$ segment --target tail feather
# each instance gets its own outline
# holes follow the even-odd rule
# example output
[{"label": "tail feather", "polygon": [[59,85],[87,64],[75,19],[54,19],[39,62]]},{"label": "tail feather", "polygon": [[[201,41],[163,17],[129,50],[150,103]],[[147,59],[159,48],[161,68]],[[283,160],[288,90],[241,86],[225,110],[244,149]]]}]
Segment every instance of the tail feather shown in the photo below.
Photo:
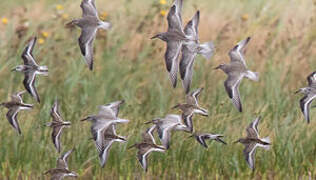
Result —
[{"label": "tail feather", "polygon": [[249,79],[253,80],[254,81],[258,81],[259,79],[259,73],[257,72],[253,72],[248,70],[245,76],[246,77]]},{"label": "tail feather", "polygon": [[199,47],[200,49],[198,53],[200,54],[207,59],[210,59],[212,56],[214,52],[214,49],[215,51],[214,45],[212,41],[208,42],[207,42],[199,45]]}]

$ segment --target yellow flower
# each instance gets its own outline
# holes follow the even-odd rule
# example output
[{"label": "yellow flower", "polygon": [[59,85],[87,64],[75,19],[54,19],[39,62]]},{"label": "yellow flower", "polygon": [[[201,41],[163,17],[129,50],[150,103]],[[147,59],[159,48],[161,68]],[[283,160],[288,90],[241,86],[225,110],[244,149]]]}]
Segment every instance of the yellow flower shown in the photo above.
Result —
[{"label": "yellow flower", "polygon": [[104,19],[105,21],[108,15],[105,11],[100,14],[100,19],[104,21]]},{"label": "yellow flower", "polygon": [[39,44],[43,44],[45,41],[43,38],[39,38],[38,41]]},{"label": "yellow flower", "polygon": [[247,21],[249,19],[249,15],[247,14],[243,14],[241,18],[243,21]]},{"label": "yellow flower", "polygon": [[69,17],[69,15],[65,13],[63,14],[62,15],[62,19],[67,20]]},{"label": "yellow flower", "polygon": [[4,18],[1,19],[2,23],[6,25],[7,23],[8,25],[8,19],[4,17]]},{"label": "yellow flower", "polygon": [[43,37],[43,38],[47,38],[49,35],[49,33],[44,31],[42,31],[41,34]]},{"label": "yellow flower", "polygon": [[63,10],[64,8],[62,5],[58,4],[57,6],[56,4],[56,9],[59,10]]},{"label": "yellow flower", "polygon": [[161,10],[160,13],[161,16],[165,16],[167,12],[165,10]]},{"label": "yellow flower", "polygon": [[163,5],[165,5],[167,3],[166,0],[160,0],[160,4]]}]

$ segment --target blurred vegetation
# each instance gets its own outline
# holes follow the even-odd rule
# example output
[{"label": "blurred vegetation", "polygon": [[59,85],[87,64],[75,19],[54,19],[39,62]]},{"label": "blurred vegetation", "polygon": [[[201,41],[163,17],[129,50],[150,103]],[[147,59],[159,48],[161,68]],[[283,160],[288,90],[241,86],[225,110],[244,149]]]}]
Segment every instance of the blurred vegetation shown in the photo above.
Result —
[{"label": "blurred vegetation", "polygon": [[[93,72],[89,71],[81,55],[77,42],[80,32],[78,28],[68,29],[64,26],[70,20],[81,16],[80,1],[76,0],[61,1],[45,0],[37,1],[16,0],[14,1],[0,1],[0,60],[0,101],[8,100],[11,94],[23,89],[23,75],[19,73],[11,73],[11,69],[22,62],[20,56],[26,43],[31,36],[40,37],[33,53],[38,63],[49,67],[50,76],[37,78],[37,88],[42,101],[39,105],[28,95],[23,96],[26,103],[34,103],[35,107],[32,111],[22,112],[18,116],[23,135],[19,137],[5,118],[6,109],[0,110],[0,135],[1,139],[0,158],[0,179],[46,179],[42,172],[55,166],[58,155],[51,141],[51,129],[43,125],[51,120],[49,112],[56,96],[60,101],[62,117],[72,122],[71,128],[64,129],[61,139],[63,152],[76,147],[70,158],[69,168],[79,173],[81,179],[223,179],[299,179],[316,178],[316,109],[311,109],[311,123],[307,125],[299,108],[299,95],[294,95],[294,91],[306,85],[306,76],[316,69],[316,12],[315,1],[283,0],[258,0],[254,1],[240,0],[227,0],[223,1],[207,0],[185,1],[183,11],[183,21],[187,23],[196,10],[202,11],[199,32],[201,42],[213,40],[216,46],[216,53],[209,62],[198,56],[194,67],[193,88],[205,87],[200,97],[200,104],[209,110],[209,118],[194,116],[195,130],[224,134],[228,145],[213,143],[206,150],[193,139],[187,139],[188,134],[177,132],[173,134],[171,149],[164,153],[153,153],[149,158],[149,172],[144,174],[136,159],[134,150],[127,150],[126,147],[141,139],[140,134],[147,127],[142,123],[157,117],[162,117],[169,113],[180,113],[170,109],[174,104],[184,101],[184,93],[180,83],[176,89],[172,88],[165,69],[164,58],[165,44],[158,40],[149,40],[155,33],[165,31],[167,27],[166,14],[172,1],[124,0],[113,1],[105,0],[95,0],[100,15],[103,19],[112,23],[113,27],[109,32],[99,31],[95,44],[95,68]],[[111,149],[109,159],[104,169],[100,167],[94,142],[90,140],[90,124],[78,121],[83,117],[89,114],[97,113],[97,106],[125,98],[126,102],[121,108],[119,116],[131,120],[128,125],[118,125],[118,131],[120,135],[128,136],[129,142],[124,144],[115,143]],[[228,52],[236,42],[248,36],[252,37],[246,51],[246,58],[249,68],[260,73],[260,81],[257,83],[244,80],[240,88],[244,109],[244,113],[238,113],[227,96],[223,86],[225,78],[224,73],[212,70],[216,65],[229,61]],[[243,146],[230,143],[244,135],[246,126],[259,114],[263,117],[259,127],[260,135],[271,137],[273,145],[271,151],[257,150],[256,159],[256,169],[253,173],[246,165],[242,152]]]}]

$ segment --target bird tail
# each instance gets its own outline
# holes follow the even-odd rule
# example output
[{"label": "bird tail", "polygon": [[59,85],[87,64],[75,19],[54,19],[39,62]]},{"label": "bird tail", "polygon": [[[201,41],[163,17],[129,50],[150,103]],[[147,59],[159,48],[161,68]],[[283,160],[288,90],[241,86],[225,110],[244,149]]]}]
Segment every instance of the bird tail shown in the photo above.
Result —
[{"label": "bird tail", "polygon": [[260,140],[266,143],[268,143],[268,145],[259,145],[262,147],[266,150],[269,150],[270,148],[270,144],[271,142],[269,137],[263,137],[265,138],[261,138]]},{"label": "bird tail", "polygon": [[249,79],[253,80],[254,81],[258,81],[259,79],[259,73],[257,72],[253,72],[248,70],[245,76],[246,77]]},{"label": "bird tail", "polygon": [[207,60],[211,58],[214,53],[215,49],[214,45],[212,41],[208,42],[207,42],[199,45],[199,51],[198,53],[200,54],[207,59]]}]

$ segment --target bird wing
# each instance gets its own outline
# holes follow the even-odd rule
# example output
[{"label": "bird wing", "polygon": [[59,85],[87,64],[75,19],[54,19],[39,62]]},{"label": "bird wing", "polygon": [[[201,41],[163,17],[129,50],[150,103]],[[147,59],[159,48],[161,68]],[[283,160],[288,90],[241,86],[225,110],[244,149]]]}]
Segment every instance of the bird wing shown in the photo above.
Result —
[{"label": "bird wing", "polygon": [[201,135],[198,135],[196,138],[196,139],[203,147],[208,148],[208,147],[205,141],[205,136]]},{"label": "bird wing", "polygon": [[243,75],[239,75],[235,76],[236,75],[229,74],[228,77],[224,83],[225,89],[229,96],[229,97],[232,101],[232,102],[237,109],[241,112],[242,112],[242,106],[240,98],[239,87],[240,83],[243,78]]},{"label": "bird wing", "polygon": [[192,118],[194,113],[192,112],[194,111],[189,111],[188,112],[184,112],[182,113],[182,117],[184,124],[191,130],[189,131],[193,131],[193,125]]},{"label": "bird wing", "polygon": [[248,143],[250,144],[246,144],[244,149],[243,152],[245,159],[246,160],[248,165],[252,170],[254,169],[255,161],[254,156],[256,151],[257,143]]},{"label": "bird wing", "polygon": [[172,83],[173,87],[176,87],[177,81],[177,76],[179,63],[178,60],[180,53],[182,45],[182,42],[180,41],[168,41],[167,44],[167,48],[165,54],[165,60],[167,71],[169,72],[169,76]]},{"label": "bird wing", "polygon": [[50,112],[52,119],[53,117],[53,121],[59,122],[63,122],[63,119],[60,115],[59,109],[59,105],[57,99],[56,99],[51,109],[51,114]]},{"label": "bird wing", "polygon": [[308,84],[310,87],[316,87],[316,71],[315,71],[309,75],[308,76],[307,78]]},{"label": "bird wing", "polygon": [[23,52],[21,57],[22,57],[24,64],[25,65],[38,66],[32,54],[34,47],[36,43],[37,38],[35,37],[31,39],[25,48]]},{"label": "bird wing", "polygon": [[58,152],[60,152],[61,145],[60,144],[60,137],[62,133],[62,129],[65,127],[62,125],[56,125],[58,126],[53,126],[52,136],[52,140]]},{"label": "bird wing", "polygon": [[300,106],[302,113],[303,111],[304,116],[308,123],[310,122],[310,114],[309,116],[311,102],[316,98],[316,94],[309,94],[305,96],[300,100]]},{"label": "bird wing", "polygon": [[247,37],[247,38],[241,41],[236,45],[235,44],[234,48],[229,51],[229,55],[232,63],[234,61],[242,62],[245,67],[246,67],[246,63],[244,58],[243,56],[243,52],[245,48],[245,47],[248,43],[250,41],[250,37]]},{"label": "bird wing", "polygon": [[101,150],[99,152],[99,156],[100,162],[102,167],[104,167],[104,166],[106,163],[108,157],[108,153],[111,146],[114,141],[109,139],[104,139],[103,143],[102,144]]},{"label": "bird wing", "polygon": [[68,159],[70,154],[72,153],[73,149],[70,150],[63,154],[61,156],[57,161],[57,168],[64,169],[62,168],[69,170],[68,167]]},{"label": "bird wing", "polygon": [[23,83],[25,88],[31,95],[33,97],[39,102],[40,102],[40,99],[35,86],[36,72],[34,71],[29,71],[24,73],[25,77],[23,81]]},{"label": "bird wing", "polygon": [[17,118],[18,113],[19,111],[19,107],[14,107],[10,109],[9,110],[6,115],[6,116],[9,122],[14,128],[14,129],[18,131],[19,134],[21,134],[21,132]]},{"label": "bird wing", "polygon": [[258,129],[257,127],[259,122],[261,118],[262,117],[257,117],[254,121],[250,123],[251,124],[247,127],[246,132],[247,130],[247,137],[250,138],[259,138],[259,134]]},{"label": "bird wing", "polygon": [[97,30],[97,27],[94,27],[88,26],[82,28],[81,34],[78,40],[80,48],[82,54],[85,58],[86,62],[89,67],[90,70],[94,69],[93,68],[93,44]]},{"label": "bird wing", "polygon": [[95,5],[95,0],[82,0],[80,7],[81,7],[82,11],[82,17],[89,16],[93,16],[98,17],[98,15]]},{"label": "bird wing", "polygon": [[23,103],[23,101],[21,95],[26,91],[20,91],[22,92],[15,93],[11,95],[11,100],[14,101],[12,102]]},{"label": "bird wing", "polygon": [[186,96],[186,102],[187,104],[199,106],[198,103],[198,98],[200,94],[203,89],[204,88],[199,88],[195,90],[194,90],[189,94]]},{"label": "bird wing", "polygon": [[182,52],[180,63],[180,75],[182,80],[182,84],[184,88],[186,93],[190,92],[190,88],[192,80],[193,71],[193,67],[195,60],[196,54],[198,54],[194,51],[194,47],[192,47],[188,44],[189,45],[183,45],[182,48],[181,52]]},{"label": "bird wing", "polygon": [[143,141],[145,143],[152,144],[156,144],[153,134],[153,132],[156,128],[156,125],[154,125],[152,126],[145,131],[142,135]]},{"label": "bird wing", "polygon": [[193,18],[188,22],[184,29],[185,36],[186,35],[192,37],[192,39],[197,40],[199,39],[198,34],[198,28],[200,16],[200,12],[198,11],[197,11]]},{"label": "bird wing", "polygon": [[179,7],[178,9],[177,5],[173,5],[170,9],[168,15],[167,14],[168,28],[168,32],[172,31],[177,32],[182,32],[184,35],[183,31],[182,22],[181,13],[181,9],[179,13]]}]

